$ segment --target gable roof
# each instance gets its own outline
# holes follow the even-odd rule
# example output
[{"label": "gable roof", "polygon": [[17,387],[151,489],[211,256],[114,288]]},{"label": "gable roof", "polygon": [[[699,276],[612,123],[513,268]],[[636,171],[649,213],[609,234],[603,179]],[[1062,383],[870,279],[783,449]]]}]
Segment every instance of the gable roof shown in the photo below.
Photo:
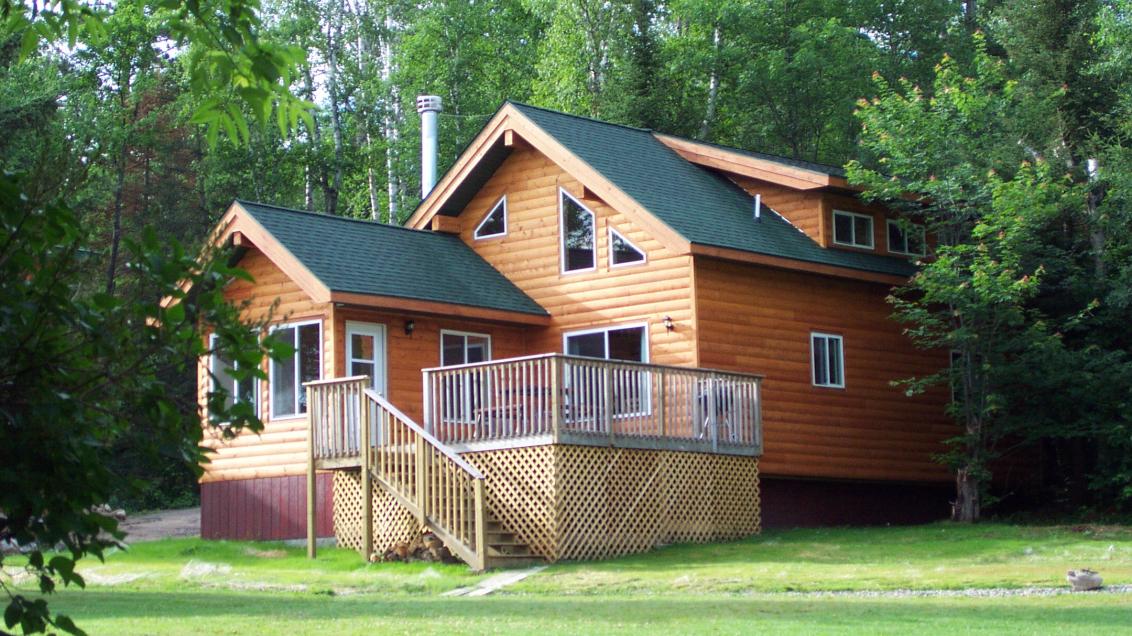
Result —
[{"label": "gable roof", "polygon": [[246,201],[237,201],[232,207],[241,209],[265,231],[267,236],[252,237],[253,242],[275,241],[287,254],[327,292],[327,300],[358,300],[359,296],[380,297],[456,305],[541,317],[550,314],[455,236],[421,231],[375,222],[301,211]]},{"label": "gable roof", "polygon": [[[907,277],[916,270],[906,258],[823,248],[787,221],[764,206],[761,222],[754,222],[752,198],[741,188],[721,175],[689,162],[659,140],[652,131],[609,123],[512,102],[515,108],[579,159],[590,166],[623,192],[692,244],[731,249],[825,265]],[[805,167],[813,171],[815,164]]]}]

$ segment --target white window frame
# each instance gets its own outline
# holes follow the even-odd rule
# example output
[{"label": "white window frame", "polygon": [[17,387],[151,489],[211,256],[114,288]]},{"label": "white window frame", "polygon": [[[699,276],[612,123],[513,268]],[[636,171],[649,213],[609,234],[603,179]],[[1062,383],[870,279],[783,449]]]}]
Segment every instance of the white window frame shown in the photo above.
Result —
[{"label": "white window frame", "polygon": [[644,355],[644,360],[639,362],[647,363],[650,361],[649,340],[649,326],[647,322],[638,323],[622,324],[597,328],[593,328],[564,332],[562,336],[562,351],[568,355],[568,338],[575,336],[589,335],[597,333],[605,333],[604,343],[606,355],[608,356],[609,345],[608,332],[632,329],[637,328],[643,329],[643,337],[642,348]]},{"label": "white window frame", "polygon": [[347,376],[351,375],[351,367],[353,360],[362,360],[353,356],[353,351],[351,335],[355,333],[374,336],[381,348],[380,360],[374,361],[374,365],[380,365],[381,377],[381,383],[376,382],[377,378],[371,378],[373,389],[383,396],[387,396],[388,370],[388,344],[387,329],[385,324],[360,321],[345,321],[345,333],[346,337],[344,351],[346,365],[344,371]]},{"label": "white window frame", "polygon": [[[487,342],[487,353],[485,361],[493,360],[492,355],[493,344],[491,334],[447,329],[441,329],[439,341],[439,360],[440,366],[444,366],[444,362],[443,358],[444,352],[444,335],[452,335],[465,337],[464,346],[466,359],[467,344],[466,337],[471,336],[485,338]],[[462,366],[460,365],[450,365],[453,366]]]},{"label": "white window frame", "polygon": [[[216,348],[215,342],[218,338],[217,334],[210,332],[208,341],[210,351],[208,363],[209,375],[209,392],[215,392],[217,383],[216,366],[217,360],[217,356],[213,350]],[[253,376],[253,394],[252,403],[254,414],[259,418],[261,414],[261,391],[260,378]],[[235,381],[232,387],[227,387],[234,404],[239,401],[239,390],[238,381]],[[228,423],[216,421],[215,424],[223,426]],[[237,369],[237,363],[233,361],[233,369]]]},{"label": "white window frame", "polygon": [[[875,249],[875,220],[872,215],[835,209],[832,214],[833,223],[832,221],[831,233],[833,241],[836,245],[845,246],[862,249]],[[853,242],[844,242],[837,240],[836,223],[838,215],[846,216],[851,218],[863,218],[869,220],[868,244]],[[855,224],[850,224],[853,231],[853,239],[857,240]]]},{"label": "white window frame", "polygon": [[[823,388],[831,388],[844,389],[846,385],[845,382],[845,359],[844,340],[841,335],[824,332],[812,331],[810,334],[810,353],[809,357],[810,377],[813,386]],[[832,383],[828,382],[828,369],[826,376],[826,383],[818,383],[815,377],[814,358],[814,343],[817,338],[821,338],[829,340],[837,340],[839,344],[838,351],[839,354],[838,359],[840,383]]]},{"label": "white window frame", "polygon": [[[473,233],[473,239],[478,240],[502,237],[508,235],[508,217],[507,196],[504,195],[492,205],[488,211],[476,227]],[[493,216],[495,212],[502,205],[503,219],[503,228],[502,232],[490,234],[481,234],[480,232],[485,223]]]},{"label": "white window frame", "polygon": [[[564,332],[562,338],[562,350],[568,356],[568,338],[575,336],[591,335],[597,333],[604,333],[604,340],[605,360],[613,362],[624,362],[624,360],[609,359],[609,332],[633,329],[642,329],[642,346],[643,360],[630,362],[650,363],[649,323],[630,323],[598,328],[595,328]],[[641,394],[643,398],[640,410],[613,414],[613,419],[619,419],[646,416],[652,413],[651,394],[651,372],[646,369],[641,371]],[[570,374],[568,371],[565,375],[565,381],[568,389]]]},{"label": "white window frame", "polygon": [[[295,369],[295,388],[294,411],[287,413],[276,413],[274,409],[275,402],[273,392],[275,384],[275,365],[269,362],[269,380],[268,403],[271,420],[284,419],[294,419],[306,416],[306,412],[299,411],[300,393],[305,390],[300,380],[300,370],[301,366],[296,360]],[[319,371],[319,381],[324,377],[324,345],[323,325],[321,319],[311,319],[273,325],[269,330],[269,335],[279,330],[290,328],[295,328],[297,337],[299,327],[312,324],[318,325],[319,333],[318,339],[319,343],[318,351],[319,355],[318,367]],[[299,356],[300,352],[296,347],[295,356]]]},{"label": "white window frame", "polygon": [[[598,231],[596,213],[565,189],[560,186],[558,200],[559,232],[560,262],[560,272],[563,276],[595,271],[597,267],[597,235]],[[567,255],[568,251],[566,244],[566,224],[564,204],[564,197],[568,197],[584,211],[590,215],[592,232],[592,263],[590,267],[572,270],[566,270]]]},{"label": "white window frame", "polygon": [[[474,399],[475,388],[470,381],[458,386],[459,415],[453,413],[453,421],[470,424],[476,422],[476,411],[479,406]],[[491,334],[457,330],[441,329],[439,340],[439,363],[442,368],[448,368],[462,366],[466,364],[444,366],[444,335],[460,336],[464,338],[464,358],[467,359],[467,337],[472,336],[486,339],[487,347],[485,362],[492,360],[492,352],[493,344]]]},{"label": "white window frame", "polygon": [[[924,256],[926,252],[926,233],[924,227],[918,224],[891,219],[886,219],[886,242],[887,248],[890,253],[912,256]],[[905,246],[909,246],[909,231],[918,231],[920,236],[920,244],[924,249],[919,252],[915,252],[908,250],[902,250],[894,249],[891,242],[891,227],[896,226],[898,230],[902,232],[904,236]]]},{"label": "white window frame", "polygon": [[[623,234],[610,225],[608,228],[608,261],[610,269],[638,266],[646,264],[648,260],[646,251],[642,249],[630,240]],[[640,260],[624,263],[614,263],[614,251],[613,247],[615,235],[633,249],[640,253],[642,257]]]}]

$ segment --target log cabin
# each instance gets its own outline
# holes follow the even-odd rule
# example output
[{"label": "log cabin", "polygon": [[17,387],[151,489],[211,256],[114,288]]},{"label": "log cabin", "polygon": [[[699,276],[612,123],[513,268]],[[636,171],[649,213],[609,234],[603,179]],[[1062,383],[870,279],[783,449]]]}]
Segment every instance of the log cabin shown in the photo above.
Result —
[{"label": "log cabin", "polygon": [[[206,434],[211,459],[202,478],[202,535],[207,538],[310,538],[330,535],[370,556],[431,530],[465,561],[480,568],[513,560],[598,558],[641,551],[662,543],[712,540],[756,534],[762,526],[926,521],[948,515],[949,472],[933,459],[956,429],[944,413],[945,389],[910,398],[892,381],[934,372],[947,364],[947,353],[917,350],[891,318],[886,296],[909,278],[926,246],[922,229],[876,205],[863,203],[838,168],[729,148],[507,101],[400,227],[235,201],[219,223],[213,240],[233,245],[254,282],[234,280],[226,291],[255,320],[269,315],[272,334],[294,344],[294,358],[268,364],[267,381],[228,387],[235,399],[253,400],[266,428],[228,442]],[[203,360],[197,376],[202,403],[216,382],[232,382],[224,360]]]}]

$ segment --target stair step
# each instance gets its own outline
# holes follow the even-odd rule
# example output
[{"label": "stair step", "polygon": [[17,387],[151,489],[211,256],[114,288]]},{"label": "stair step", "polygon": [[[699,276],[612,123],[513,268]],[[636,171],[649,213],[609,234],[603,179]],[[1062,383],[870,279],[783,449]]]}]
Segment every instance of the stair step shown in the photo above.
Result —
[{"label": "stair step", "polygon": [[523,568],[547,563],[543,558],[531,555],[533,556],[490,556],[487,560],[487,568],[491,569],[498,568]]},{"label": "stair step", "polygon": [[488,554],[489,558],[498,556],[509,557],[534,557],[528,546],[501,546],[489,545],[488,550]]}]

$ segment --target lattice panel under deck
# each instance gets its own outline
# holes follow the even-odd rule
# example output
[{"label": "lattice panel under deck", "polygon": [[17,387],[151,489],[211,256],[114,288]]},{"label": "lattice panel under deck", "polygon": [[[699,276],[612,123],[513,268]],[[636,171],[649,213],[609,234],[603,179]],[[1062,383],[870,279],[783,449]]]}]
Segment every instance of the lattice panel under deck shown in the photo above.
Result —
[{"label": "lattice panel under deck", "polygon": [[552,560],[558,541],[555,532],[554,516],[555,504],[554,447],[547,445],[464,454],[464,458],[485,475],[486,506],[490,516],[494,516],[507,531],[511,532],[535,554]]},{"label": "lattice panel under deck", "polygon": [[[380,487],[375,484],[372,490],[373,510],[373,541],[372,552],[381,555],[397,544],[403,542],[412,542],[421,536],[421,527],[416,518]],[[334,472],[334,502],[333,521],[335,536],[340,546],[360,550],[362,542],[362,505],[360,471],[339,470]]]},{"label": "lattice panel under deck", "polygon": [[747,536],[760,531],[758,458],[683,452],[555,445],[470,453],[464,456],[485,474],[488,509],[509,530],[547,560],[604,558],[645,551],[660,544],[678,542],[702,542]]}]

